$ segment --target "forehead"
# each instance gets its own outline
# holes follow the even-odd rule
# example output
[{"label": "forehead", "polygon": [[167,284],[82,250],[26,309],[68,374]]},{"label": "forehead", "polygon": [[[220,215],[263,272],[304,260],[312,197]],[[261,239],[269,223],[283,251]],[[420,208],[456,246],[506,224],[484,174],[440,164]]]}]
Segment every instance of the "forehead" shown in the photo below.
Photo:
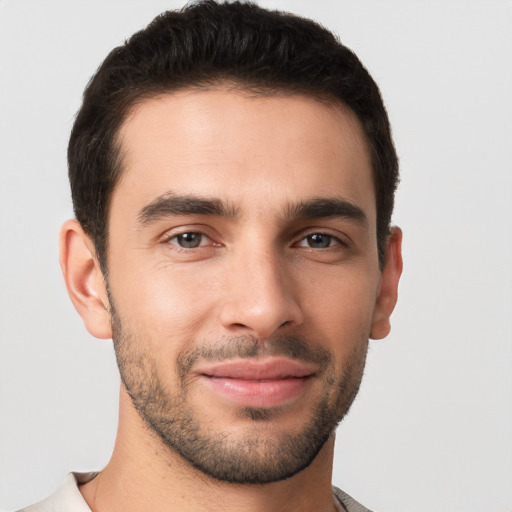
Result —
[{"label": "forehead", "polygon": [[141,208],[162,194],[173,193],[216,197],[244,209],[266,206],[267,210],[287,202],[295,202],[313,197],[341,196],[364,207],[370,220],[375,217],[375,200],[369,148],[363,130],[355,114],[342,105],[322,103],[310,97],[298,95],[252,96],[248,93],[223,90],[195,91],[188,90],[160,96],[141,102],[132,111],[123,124],[118,135],[123,165],[122,175],[112,197],[111,210],[115,209],[121,198],[136,208]]}]

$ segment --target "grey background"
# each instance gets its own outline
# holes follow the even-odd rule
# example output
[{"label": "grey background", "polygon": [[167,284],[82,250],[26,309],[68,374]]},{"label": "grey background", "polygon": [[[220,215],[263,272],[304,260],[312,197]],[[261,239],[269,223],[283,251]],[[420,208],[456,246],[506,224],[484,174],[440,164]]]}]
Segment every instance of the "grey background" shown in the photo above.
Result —
[{"label": "grey background", "polygon": [[[356,51],[381,87],[391,119],[403,174],[394,221],[403,228],[405,268],[392,333],[386,341],[372,342],[364,385],[349,416],[339,430],[333,481],[371,508],[381,511],[512,511],[512,101],[512,2],[507,0],[395,1],[260,1],[262,5],[281,8],[313,17],[338,33],[344,43]],[[57,240],[60,223],[72,215],[66,173],[65,150],[70,127],[86,82],[107,52],[161,11],[183,3],[174,1],[68,1],[0,0],[0,509],[11,510],[49,495],[70,470],[98,469],[107,462],[113,445],[117,418],[118,377],[110,342],[91,339],[68,300],[57,261]]]}]

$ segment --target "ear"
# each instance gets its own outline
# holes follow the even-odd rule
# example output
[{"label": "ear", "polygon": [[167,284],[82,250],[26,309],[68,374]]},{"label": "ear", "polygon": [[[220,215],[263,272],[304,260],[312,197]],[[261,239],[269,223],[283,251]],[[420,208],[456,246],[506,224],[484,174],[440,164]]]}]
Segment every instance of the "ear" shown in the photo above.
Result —
[{"label": "ear", "polygon": [[389,333],[391,328],[390,323],[390,316],[393,311],[397,301],[398,289],[398,284],[402,271],[403,265],[401,249],[402,239],[402,231],[397,227],[393,227],[388,237],[386,251],[386,261],[381,273],[381,278],[374,313],[370,337],[373,339],[381,339],[386,337]]},{"label": "ear", "polygon": [[61,229],[60,238],[60,263],[68,292],[76,310],[80,315],[89,333],[97,338],[108,339],[112,337],[110,321],[109,304],[105,281],[95,252],[94,245],[89,237],[83,230],[79,222],[73,219],[65,222]]}]

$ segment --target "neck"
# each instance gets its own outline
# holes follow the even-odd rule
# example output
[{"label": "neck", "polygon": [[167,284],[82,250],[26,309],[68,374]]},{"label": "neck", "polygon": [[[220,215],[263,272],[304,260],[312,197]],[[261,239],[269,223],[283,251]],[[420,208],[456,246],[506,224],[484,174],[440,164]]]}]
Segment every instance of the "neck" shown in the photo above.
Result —
[{"label": "neck", "polygon": [[127,394],[122,389],[120,403],[120,417],[118,433],[112,458],[102,472],[90,482],[81,486],[80,491],[93,512],[134,512],[142,509],[154,512],[164,512],[170,509],[185,512],[203,510],[210,512],[240,510],[251,512],[261,512],[271,510],[278,512],[292,511],[296,512],[317,511],[333,512],[334,508],[331,486],[331,480],[334,444],[334,436],[330,437],[310,466],[287,480],[266,484],[236,484],[221,482],[203,474],[162,443],[143,422],[133,407]]}]

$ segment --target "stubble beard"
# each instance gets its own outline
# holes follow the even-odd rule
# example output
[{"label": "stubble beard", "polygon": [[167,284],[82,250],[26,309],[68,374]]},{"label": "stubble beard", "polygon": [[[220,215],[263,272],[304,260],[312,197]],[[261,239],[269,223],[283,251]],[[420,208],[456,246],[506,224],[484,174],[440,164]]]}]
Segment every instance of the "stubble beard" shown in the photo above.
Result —
[{"label": "stubble beard", "polygon": [[[363,336],[342,372],[335,372],[332,352],[297,337],[290,336],[261,340],[246,337],[223,340],[207,347],[198,347],[179,356],[176,364],[180,387],[172,394],[167,391],[159,376],[156,359],[145,347],[143,340],[124,328],[111,302],[111,314],[114,345],[122,382],[141,418],[166,447],[205,475],[222,482],[242,484],[264,484],[289,478],[309,466],[350,408],[358,392],[364,368],[369,337]],[[316,378],[321,380],[322,393],[312,407],[302,427],[296,432],[283,432],[271,427],[282,413],[282,408],[240,408],[238,418],[247,425],[242,436],[216,430],[214,425],[205,425],[200,414],[188,400],[189,371],[197,360],[223,360],[235,357],[256,358],[269,355],[279,355],[316,363],[321,370]]]}]

